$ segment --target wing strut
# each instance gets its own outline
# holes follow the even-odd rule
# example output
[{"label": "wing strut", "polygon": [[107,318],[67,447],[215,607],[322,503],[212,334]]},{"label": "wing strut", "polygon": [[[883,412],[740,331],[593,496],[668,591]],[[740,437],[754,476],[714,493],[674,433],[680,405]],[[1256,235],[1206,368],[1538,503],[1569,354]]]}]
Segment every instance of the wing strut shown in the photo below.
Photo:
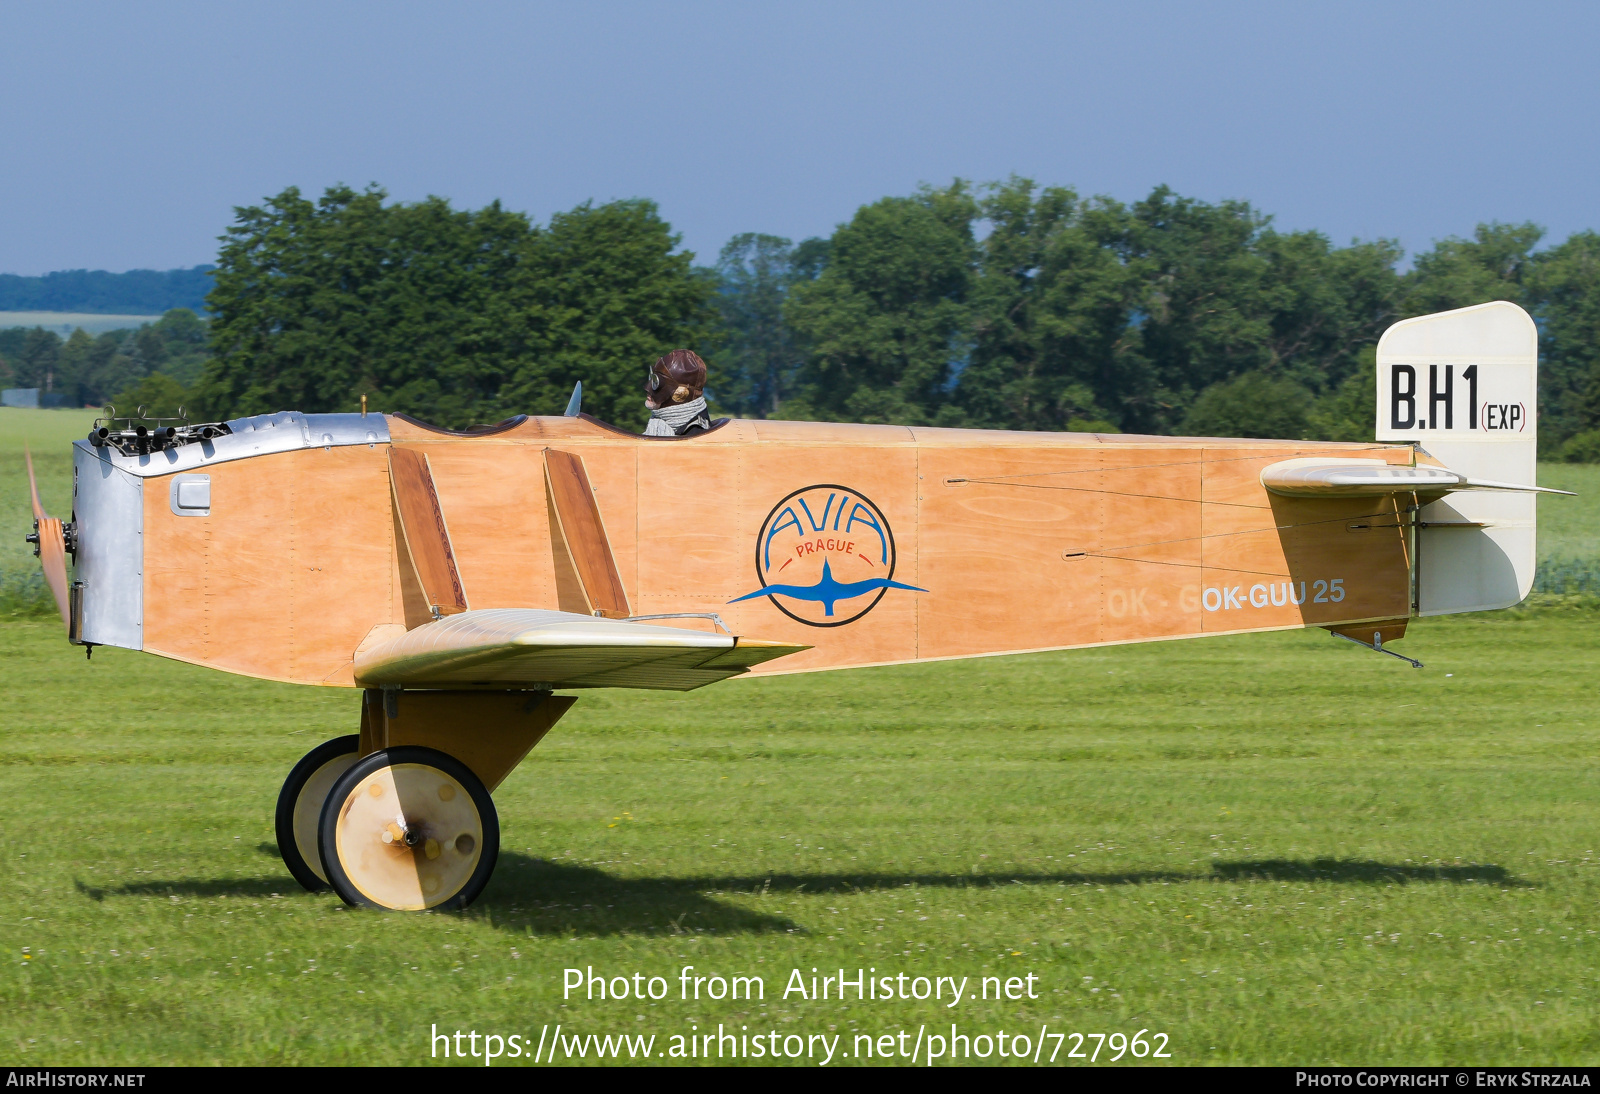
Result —
[{"label": "wing strut", "polygon": [[455,561],[449,534],[426,455],[413,449],[392,446],[389,451],[389,462],[398,536],[409,555],[412,573],[420,586],[430,612],[435,619],[468,611],[469,606]]},{"label": "wing strut", "polygon": [[546,476],[551,505],[555,518],[552,537],[559,533],[567,549],[590,615],[611,618],[626,618],[631,614],[623,584],[605,531],[598,504],[581,458],[571,453],[553,449],[545,449]]}]

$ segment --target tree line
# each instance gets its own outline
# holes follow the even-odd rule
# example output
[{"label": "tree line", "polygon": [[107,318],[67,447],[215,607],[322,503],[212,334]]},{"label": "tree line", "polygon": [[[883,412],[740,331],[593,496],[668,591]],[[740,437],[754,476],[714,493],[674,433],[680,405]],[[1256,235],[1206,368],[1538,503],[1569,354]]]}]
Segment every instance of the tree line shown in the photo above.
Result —
[{"label": "tree line", "polygon": [[1315,231],[1281,232],[1246,202],[1205,203],[1159,187],[1142,201],[1126,204],[1014,179],[976,189],[960,182],[866,205],[827,240],[789,241],[759,234],[737,237],[720,255],[721,369],[738,380],[726,393],[744,414],[1003,428],[1327,439],[1371,439],[1375,346],[1384,329],[1400,318],[1500,299],[1526,306],[1541,327],[1541,441],[1548,453],[1600,460],[1600,238],[1586,231],[1541,252],[1542,230],[1532,224],[1480,224],[1470,239],[1444,239],[1402,272],[1400,246],[1383,240],[1337,246]]},{"label": "tree line", "polygon": [[193,406],[193,393],[210,359],[207,324],[192,311],[182,308],[169,310],[159,321],[129,330],[112,330],[93,337],[80,328],[64,340],[50,329],[14,327],[0,330],[0,387],[35,387],[46,393],[63,395],[68,406],[99,406],[113,401],[121,413],[133,412],[139,404],[147,404],[153,413],[172,413],[187,400]]},{"label": "tree line", "polygon": [[[350,410],[365,392],[373,406],[456,427],[519,413],[558,413],[580,379],[589,411],[630,429],[643,426],[640,384],[650,360],[678,345],[697,349],[712,368],[708,395],[718,412],[742,416],[986,427],[1332,439],[1371,438],[1374,347],[1383,330],[1399,318],[1502,298],[1529,308],[1541,328],[1541,443],[1547,454],[1600,461],[1600,235],[1584,231],[1542,251],[1543,232],[1533,224],[1487,224],[1417,255],[1405,271],[1398,244],[1380,239],[1337,246],[1318,231],[1284,232],[1246,202],[1205,203],[1162,188],[1127,204],[1016,178],[979,187],[959,181],[869,203],[827,237],[798,241],[751,233],[730,240],[712,266],[696,265],[650,200],[586,203],[540,224],[498,205],[459,211],[440,198],[393,204],[381,189],[331,188],[314,200],[291,188],[259,205],[240,209],[223,239],[203,322],[179,311],[138,333],[74,337],[56,348],[62,372],[90,402],[118,393],[187,401],[193,412],[220,418],[281,409]],[[51,335],[39,330],[21,340],[0,332],[0,370],[36,378]]]},{"label": "tree line", "polygon": [[198,312],[203,309],[205,296],[211,287],[208,264],[190,268],[161,271],[145,269],[116,273],[100,270],[76,270],[58,271],[34,277],[0,273],[0,311],[46,311],[109,314],[155,315],[180,307]]}]

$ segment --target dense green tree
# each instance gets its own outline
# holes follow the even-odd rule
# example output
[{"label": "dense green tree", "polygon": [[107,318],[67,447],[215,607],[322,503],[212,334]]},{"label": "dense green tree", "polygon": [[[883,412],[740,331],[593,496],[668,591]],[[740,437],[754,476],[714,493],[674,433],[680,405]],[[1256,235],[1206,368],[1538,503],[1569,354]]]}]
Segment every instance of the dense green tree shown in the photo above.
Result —
[{"label": "dense green tree", "polygon": [[1335,388],[1326,391],[1312,403],[1307,416],[1304,438],[1318,440],[1371,442],[1375,437],[1376,345],[1369,345],[1360,350],[1358,367]]},{"label": "dense green tree", "polygon": [[1268,228],[1259,238],[1256,249],[1266,259],[1268,288],[1265,301],[1271,315],[1270,368],[1321,394],[1333,391],[1362,368],[1363,355],[1374,346],[1384,330],[1399,317],[1400,280],[1394,269],[1403,254],[1395,241],[1355,242],[1344,248],[1333,247],[1327,237],[1316,232],[1279,233]]},{"label": "dense green tree", "polygon": [[812,239],[795,246],[787,238],[746,232],[733,238],[721,251],[716,268],[718,291],[715,302],[723,330],[709,387],[716,405],[740,416],[763,418],[776,412],[784,397],[790,393],[803,352],[794,328],[784,321],[783,307],[793,285],[816,279],[826,262],[826,241]]},{"label": "dense green tree", "polygon": [[[507,362],[483,349],[491,286],[516,272],[530,229],[526,219],[493,205],[478,214],[454,211],[436,197],[414,205],[385,206],[383,190],[357,191],[341,185],[312,203],[292,187],[261,205],[239,209],[224,238],[210,298],[212,358],[197,394],[216,417],[295,409],[310,411],[351,410],[365,391],[384,409],[407,410],[454,424],[487,408],[491,417]],[[473,343],[478,352],[462,352],[463,343]]]},{"label": "dense green tree", "polygon": [[[70,405],[89,405],[101,400],[117,387],[116,383],[106,386],[97,382],[98,367],[116,353],[116,347],[127,331],[108,332],[95,339],[78,329],[64,342],[55,333],[38,328],[11,328],[0,331],[0,359],[7,362],[3,379],[6,386],[45,387],[47,381],[52,392],[62,395]],[[125,381],[137,378],[129,371],[114,378]]]},{"label": "dense green tree", "polygon": [[0,352],[8,351],[18,364],[10,381],[22,386],[36,386],[62,396],[69,405],[101,405],[153,372],[169,375],[181,386],[189,387],[200,374],[207,356],[205,323],[188,309],[175,309],[154,324],[146,324],[135,330],[114,330],[92,337],[79,327],[64,342],[50,330],[14,328],[0,333]]},{"label": "dense green tree", "polygon": [[[1600,428],[1600,235],[1588,230],[1573,235],[1560,245],[1535,255],[1526,277],[1528,301],[1540,323],[1540,445],[1549,451],[1559,451],[1575,434]],[[1584,443],[1593,447],[1592,438]]]},{"label": "dense green tree", "polygon": [[990,230],[980,243],[976,278],[971,294],[971,358],[958,377],[955,399],[961,416],[946,412],[946,421],[991,428],[1116,430],[1120,407],[1149,380],[1130,321],[1140,297],[1139,271],[1126,260],[1130,220],[1124,207],[1107,201],[1083,202],[1072,191],[1056,188],[1036,193],[1030,180],[1016,179],[986,188],[979,210]]},{"label": "dense green tree", "polygon": [[29,328],[23,327],[0,328],[0,358],[6,359],[10,363],[8,367],[15,368],[19,362],[22,350],[29,333]]},{"label": "dense green tree", "polygon": [[292,187],[260,206],[240,209],[224,240],[210,298],[212,356],[198,394],[212,414],[241,414],[288,408],[312,411],[354,408],[364,392],[379,406],[455,427],[519,412],[558,413],[576,379],[585,381],[585,408],[634,426],[645,418],[639,386],[646,367],[659,353],[702,338],[713,288],[676,249],[677,240],[649,201],[616,202],[557,215],[543,231],[496,203],[477,211],[455,211],[441,198],[385,205],[383,190],[334,187],[313,203]]},{"label": "dense green tree", "polygon": [[693,254],[677,250],[680,241],[649,200],[628,200],[593,206],[588,203],[553,217],[547,228],[530,239],[511,291],[493,296],[483,334],[486,348],[498,337],[506,340],[495,351],[508,365],[499,404],[505,412],[560,413],[575,381],[583,381],[585,410],[615,424],[641,430],[649,415],[643,405],[643,382],[650,363],[673,348],[704,348],[714,329],[714,276],[693,267]]},{"label": "dense green tree", "polygon": [[1207,386],[1241,373],[1270,367],[1271,314],[1262,298],[1267,287],[1267,263],[1251,246],[1268,221],[1243,202],[1226,202],[1216,205],[1178,196],[1161,186],[1147,198],[1133,206],[1132,255],[1141,266],[1145,290],[1141,313],[1135,318],[1143,354],[1150,362],[1155,388],[1146,397],[1127,406],[1124,414],[1132,428],[1152,432],[1171,432],[1197,394]]},{"label": "dense green tree", "polygon": [[187,412],[187,403],[190,397],[188,389],[172,377],[161,372],[153,372],[146,375],[135,385],[116,394],[112,400],[120,415],[134,415],[142,406],[146,417],[175,417],[183,409],[191,420],[196,420],[196,415]]},{"label": "dense green tree", "polygon": [[59,388],[57,381],[62,341],[55,333],[41,328],[33,328],[23,335],[15,359],[14,369],[19,387],[38,387],[43,392],[56,392]]},{"label": "dense green tree", "polygon": [[183,386],[191,386],[198,380],[209,357],[207,324],[188,308],[170,309],[157,323],[145,325],[130,334],[120,345],[121,352],[128,356],[139,370],[146,372],[159,372],[170,376]]},{"label": "dense green tree", "polygon": [[1182,423],[1182,433],[1193,436],[1254,437],[1281,439],[1301,439],[1307,430],[1312,394],[1301,385],[1286,377],[1257,371],[1244,373],[1208,386],[1195,400]]},{"label": "dense green tree", "polygon": [[1244,203],[1209,204],[1177,197],[1164,187],[1131,208],[1103,198],[1085,202],[1068,189],[1035,190],[1027,179],[988,188],[981,210],[990,230],[983,240],[972,302],[973,355],[959,382],[958,399],[969,423],[1001,428],[1174,430],[1203,390],[1247,372],[1282,376],[1308,394],[1334,391],[1357,370],[1361,348],[1372,343],[1396,312],[1398,247],[1386,241],[1335,249],[1317,232],[1279,233]]},{"label": "dense green tree", "polygon": [[96,340],[79,327],[65,341],[59,355],[59,380],[63,391],[70,391],[75,405],[84,405],[98,393],[93,391],[90,379],[95,367],[94,354]]},{"label": "dense green tree", "polygon": [[110,400],[113,393],[121,391],[142,378],[142,373],[132,359],[121,352],[124,339],[115,332],[108,332],[95,339],[80,380],[79,397],[85,405],[100,405]]},{"label": "dense green tree", "polygon": [[1499,222],[1478,225],[1471,240],[1452,237],[1437,242],[1432,250],[1416,255],[1412,269],[1404,279],[1403,314],[1415,316],[1469,306],[1494,300],[1504,300],[1520,304],[1526,303],[1524,282],[1533,262],[1533,250],[1544,236],[1544,230],[1533,223],[1505,224]]},{"label": "dense green tree", "polygon": [[817,237],[810,237],[796,244],[790,256],[790,272],[794,282],[812,281],[818,278],[830,259],[832,252],[832,239]]},{"label": "dense green tree", "polygon": [[1588,429],[1570,436],[1553,455],[1566,462],[1600,464],[1600,429]]},{"label": "dense green tree", "polygon": [[795,397],[780,405],[780,416],[880,422],[929,423],[937,418],[957,369],[967,358],[968,295],[975,252],[973,225],[979,210],[967,185],[958,182],[945,189],[924,188],[909,198],[886,198],[862,208],[831,238],[827,264],[815,280],[795,285],[783,313],[808,349],[797,379]]},{"label": "dense green tree", "polygon": [[1134,408],[1141,428],[1170,432],[1184,409],[1208,386],[1251,371],[1282,377],[1313,393],[1332,390],[1356,370],[1361,347],[1373,343],[1396,314],[1399,285],[1392,267],[1401,254],[1395,244],[1384,241],[1335,248],[1317,232],[1280,233],[1270,227],[1270,221],[1242,202],[1205,203],[1178,197],[1163,187],[1135,206],[1135,251],[1147,264],[1148,298],[1139,334],[1159,386],[1154,404]]}]

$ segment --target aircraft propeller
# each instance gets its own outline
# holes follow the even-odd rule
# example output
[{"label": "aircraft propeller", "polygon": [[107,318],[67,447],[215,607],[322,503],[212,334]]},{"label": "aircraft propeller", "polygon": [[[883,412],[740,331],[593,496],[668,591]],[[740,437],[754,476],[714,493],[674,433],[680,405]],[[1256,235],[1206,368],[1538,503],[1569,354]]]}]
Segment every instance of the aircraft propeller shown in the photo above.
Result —
[{"label": "aircraft propeller", "polygon": [[27,537],[28,542],[34,544],[34,554],[40,559],[46,582],[51,591],[64,623],[70,627],[65,540],[62,522],[46,513],[40,501],[30,452],[25,448],[25,453],[34,518],[34,532]]}]

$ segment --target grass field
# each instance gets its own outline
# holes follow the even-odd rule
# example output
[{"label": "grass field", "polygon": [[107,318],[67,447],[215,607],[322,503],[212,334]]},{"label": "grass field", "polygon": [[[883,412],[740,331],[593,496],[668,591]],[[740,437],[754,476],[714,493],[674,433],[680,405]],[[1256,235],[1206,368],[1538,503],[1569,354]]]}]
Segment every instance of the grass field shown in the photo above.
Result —
[{"label": "grass field", "polygon": [[[533,1035],[559,1021],[568,1032],[682,1034],[718,1023],[806,1035],[934,1029],[1169,1033],[1174,1062],[1527,1064],[1600,1059],[1600,854],[1592,614],[1424,622],[1405,645],[1429,663],[1420,673],[1310,631],[728,684],[687,696],[591,694],[497,793],[506,847],[487,894],[467,913],[415,916],[358,913],[294,887],[272,847],[271,806],[283,773],[311,745],[355,726],[353,695],[257,683],[107,648],[87,664],[45,623],[0,624],[7,730],[0,738],[0,828],[9,872],[0,897],[8,970],[0,987],[0,1031],[16,1063],[426,1062],[430,1026]],[[1038,975],[1036,1000],[960,1004],[782,999],[791,968],[938,976]],[[661,1003],[561,1001],[563,968],[589,966],[612,975],[662,975],[675,993]],[[765,976],[765,1005],[677,1001],[679,968]]]},{"label": "grass field", "polygon": [[[1417,622],[1402,648],[1428,663],[1422,672],[1310,631],[729,683],[685,696],[592,692],[495,794],[505,832],[500,868],[483,898],[467,912],[417,916],[361,913],[295,887],[272,846],[272,805],[286,769],[313,744],[355,728],[355,695],[255,682],[110,648],[86,662],[47,619],[0,622],[0,846],[9,865],[0,894],[0,1035],[16,1065],[219,1062],[430,1063],[430,1027],[539,1038],[541,1029],[669,1037],[726,1026],[736,1032],[839,1036],[835,1065],[858,1063],[856,1034],[989,1033],[1167,1033],[1173,1063],[1593,1063],[1600,1059],[1600,795],[1596,794],[1595,613],[1549,609]],[[783,998],[792,970],[937,977],[1035,977],[1035,1000],[890,1001]],[[563,969],[592,966],[598,974],[662,976],[671,993],[660,1001],[562,999]],[[680,1001],[679,969],[764,977],[764,1001]],[[0,417],[0,484],[16,483],[10,420]],[[65,463],[51,465],[46,504],[63,513]],[[1592,544],[1595,528],[1571,517],[1562,542]]]},{"label": "grass field", "polygon": [[157,322],[161,316],[37,311],[0,311],[0,328],[19,327],[42,327],[55,332],[65,338],[75,329],[81,328],[93,336],[111,330],[135,329],[145,324]]}]

